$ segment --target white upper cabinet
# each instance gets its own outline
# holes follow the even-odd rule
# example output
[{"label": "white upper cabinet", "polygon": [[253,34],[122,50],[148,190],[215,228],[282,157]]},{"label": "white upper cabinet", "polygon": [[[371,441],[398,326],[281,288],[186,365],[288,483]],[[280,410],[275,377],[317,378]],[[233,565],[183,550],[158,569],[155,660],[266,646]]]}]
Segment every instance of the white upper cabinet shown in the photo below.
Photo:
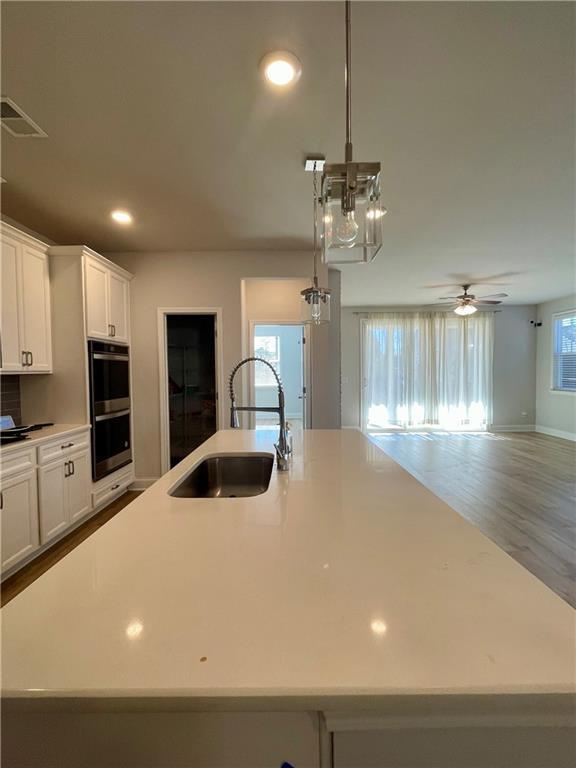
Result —
[{"label": "white upper cabinet", "polygon": [[127,343],[129,339],[129,281],[122,274],[107,266],[106,262],[89,255],[85,255],[85,289],[86,311],[86,334],[89,338],[104,339],[111,339]]},{"label": "white upper cabinet", "polygon": [[23,343],[20,337],[20,309],[18,272],[19,274],[19,243],[3,233],[1,240],[1,331],[2,335],[1,344],[1,368],[2,372],[16,371],[21,372],[23,365]]},{"label": "white upper cabinet", "polygon": [[109,293],[108,288],[108,269],[99,261],[87,255],[85,261],[85,283],[86,305],[86,332],[88,337],[109,339],[110,333],[110,327],[108,320]]},{"label": "white upper cabinet", "polygon": [[52,369],[50,289],[47,246],[8,225],[3,225],[1,237],[1,276],[2,280],[1,295],[2,303],[0,312],[1,328],[1,371],[5,373],[11,372],[26,373],[50,373]]},{"label": "white upper cabinet", "polygon": [[129,335],[128,331],[129,325],[129,319],[128,314],[129,308],[128,299],[129,285],[127,280],[120,275],[114,272],[109,272],[109,293],[110,323],[114,338],[119,341],[128,342]]},{"label": "white upper cabinet", "polygon": [[23,309],[22,316],[23,334],[25,350],[29,351],[29,362],[30,370],[37,372],[50,372],[52,368],[50,306],[50,293],[48,259],[46,252],[25,245],[22,250],[21,262],[23,291],[22,296]]}]

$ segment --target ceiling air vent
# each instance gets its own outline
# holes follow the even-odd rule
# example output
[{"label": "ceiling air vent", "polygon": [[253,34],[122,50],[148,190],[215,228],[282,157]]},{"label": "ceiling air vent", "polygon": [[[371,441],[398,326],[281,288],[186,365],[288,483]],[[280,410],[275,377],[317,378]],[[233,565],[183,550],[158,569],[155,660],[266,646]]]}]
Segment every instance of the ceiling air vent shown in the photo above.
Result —
[{"label": "ceiling air vent", "polygon": [[0,125],[15,137],[26,138],[46,137],[47,135],[20,107],[7,97],[0,97]]}]

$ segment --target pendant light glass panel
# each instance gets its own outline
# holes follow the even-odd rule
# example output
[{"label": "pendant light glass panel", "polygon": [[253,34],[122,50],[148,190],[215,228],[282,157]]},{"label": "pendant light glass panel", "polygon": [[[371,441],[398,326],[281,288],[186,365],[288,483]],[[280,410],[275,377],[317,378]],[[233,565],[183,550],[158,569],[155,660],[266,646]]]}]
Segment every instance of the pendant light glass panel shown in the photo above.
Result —
[{"label": "pendant light glass panel", "polygon": [[346,198],[347,176],[347,163],[325,166],[322,184],[322,259],[325,264],[365,263],[373,260],[382,244],[382,218],[385,213],[380,204],[379,163],[356,163],[356,190],[352,197],[354,209],[347,211],[342,201]]},{"label": "pendant light glass panel", "polygon": [[301,292],[301,319],[304,323],[320,325],[330,322],[330,292],[324,289],[316,287],[311,287]]}]

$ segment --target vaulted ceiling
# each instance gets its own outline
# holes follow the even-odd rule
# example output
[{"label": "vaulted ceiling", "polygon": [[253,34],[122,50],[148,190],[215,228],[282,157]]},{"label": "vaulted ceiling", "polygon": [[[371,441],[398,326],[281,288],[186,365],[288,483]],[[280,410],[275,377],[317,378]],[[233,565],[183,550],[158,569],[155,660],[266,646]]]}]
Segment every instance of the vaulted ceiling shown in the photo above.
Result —
[{"label": "vaulted ceiling", "polygon": [[[133,251],[302,249],[311,246],[311,177],[303,171],[304,154],[315,151],[339,161],[343,153],[343,2],[6,2],[2,4],[2,89],[49,134],[45,139],[16,139],[2,131],[2,212],[60,243],[84,242],[103,252]],[[570,3],[353,2],[353,135],[357,159],[383,162],[383,199],[390,212],[384,220],[384,246],[373,265],[343,268],[343,297],[345,304],[405,304],[432,300],[444,291],[430,286],[476,278],[486,283],[505,283],[514,303],[540,301],[569,293],[574,287],[574,5]],[[304,73],[296,87],[281,95],[268,89],[259,76],[258,63],[264,52],[288,48],[301,58]],[[122,206],[133,212],[135,224],[123,230],[109,220],[109,211]]]}]

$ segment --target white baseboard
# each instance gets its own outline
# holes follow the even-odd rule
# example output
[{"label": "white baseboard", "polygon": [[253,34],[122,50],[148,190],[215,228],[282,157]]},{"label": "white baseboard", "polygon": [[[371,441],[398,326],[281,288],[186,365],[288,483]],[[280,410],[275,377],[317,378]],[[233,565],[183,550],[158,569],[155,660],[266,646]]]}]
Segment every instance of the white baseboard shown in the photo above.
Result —
[{"label": "white baseboard", "polygon": [[492,432],[532,432],[536,431],[535,425],[529,425],[523,424],[521,425],[490,425],[487,429],[487,431]]},{"label": "white baseboard", "polygon": [[571,441],[576,442],[576,433],[559,430],[554,429],[538,425],[536,425],[535,430],[536,432],[564,439]]},{"label": "white baseboard", "polygon": [[159,479],[157,476],[152,478],[135,478],[134,482],[130,485],[129,490],[137,491],[141,491],[145,490],[149,487]]},{"label": "white baseboard", "polygon": [[361,431],[360,428],[361,427],[355,426],[343,425],[342,424],[341,429],[347,429]]}]

